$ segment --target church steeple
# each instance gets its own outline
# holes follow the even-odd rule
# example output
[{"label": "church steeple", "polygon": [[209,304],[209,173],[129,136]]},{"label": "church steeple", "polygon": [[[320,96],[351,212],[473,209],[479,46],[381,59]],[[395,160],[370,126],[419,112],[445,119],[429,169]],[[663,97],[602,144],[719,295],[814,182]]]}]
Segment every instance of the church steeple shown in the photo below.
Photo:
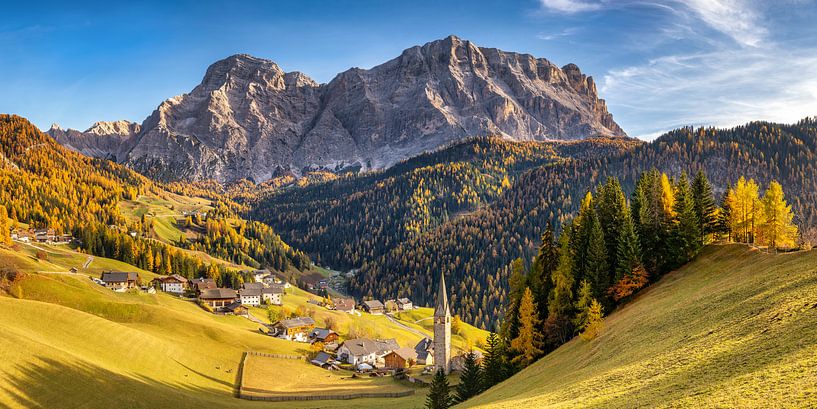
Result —
[{"label": "church steeple", "polygon": [[434,365],[438,368],[442,368],[447,375],[450,371],[451,347],[451,317],[446,288],[444,274],[441,274],[435,308],[434,315],[434,338],[433,342],[434,348]]}]

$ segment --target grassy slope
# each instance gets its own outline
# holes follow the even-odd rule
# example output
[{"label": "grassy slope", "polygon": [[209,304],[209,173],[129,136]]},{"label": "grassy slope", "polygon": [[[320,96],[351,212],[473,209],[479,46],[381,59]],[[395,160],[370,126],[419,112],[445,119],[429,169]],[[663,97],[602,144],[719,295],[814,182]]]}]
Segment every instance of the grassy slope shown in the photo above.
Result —
[{"label": "grassy slope", "polygon": [[775,255],[763,254],[738,245],[709,247],[692,263],[668,275],[629,304],[606,319],[606,328],[599,338],[590,342],[575,339],[522,372],[467,403],[465,407],[517,408],[528,407],[813,407],[817,402],[817,251]]},{"label": "grassy slope", "polygon": [[[114,260],[95,258],[90,268],[75,275],[63,273],[74,265],[80,267],[88,257],[62,246],[42,246],[49,254],[49,261],[36,261],[34,248],[23,246],[19,252],[0,247],[0,267],[7,266],[29,274],[20,284],[24,300],[0,296],[0,387],[0,407],[244,407],[251,406],[278,407],[282,404],[243,401],[232,397],[239,362],[243,352],[249,350],[272,353],[301,354],[307,345],[275,339],[259,334],[257,325],[243,318],[208,314],[193,304],[165,294],[112,293],[87,279],[86,275],[98,276],[100,269],[134,270]],[[275,374],[277,390],[290,392],[317,388],[339,390],[350,387],[366,389],[370,383],[377,391],[401,389],[390,380],[362,380],[359,384],[298,361],[284,361]],[[396,326],[382,316],[358,316],[322,309],[306,302],[314,296],[293,288],[284,300],[289,307],[313,307],[319,324],[327,317],[333,316],[343,334],[351,326],[365,328],[382,337],[394,337],[403,345],[414,345],[419,336]],[[420,408],[426,394],[420,389],[413,397],[388,400],[394,408]],[[289,407],[349,407],[350,402],[286,402]],[[382,407],[382,399],[353,400],[355,407]],[[254,314],[263,316],[264,310],[254,309]],[[142,271],[143,278],[149,279],[153,275]]]}]

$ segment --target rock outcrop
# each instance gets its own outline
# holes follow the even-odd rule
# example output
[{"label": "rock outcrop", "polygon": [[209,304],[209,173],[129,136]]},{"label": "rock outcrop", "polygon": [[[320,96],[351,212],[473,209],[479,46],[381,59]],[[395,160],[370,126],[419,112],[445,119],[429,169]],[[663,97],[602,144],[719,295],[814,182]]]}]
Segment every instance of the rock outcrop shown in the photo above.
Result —
[{"label": "rock outcrop", "polygon": [[598,96],[594,81],[572,64],[560,68],[545,59],[491,48],[482,48],[453,36],[405,50],[399,57],[368,70],[356,68],[345,71],[326,84],[319,84],[300,72],[285,72],[273,62],[246,55],[235,55],[210,65],[201,83],[189,93],[166,100],[139,127],[129,123],[100,123],[83,133],[52,128],[49,133],[66,146],[94,156],[114,158],[149,176],[165,180],[192,180],[213,179],[224,182],[246,178],[261,182],[281,172],[302,173],[305,169],[322,168],[333,170],[386,168],[404,159],[468,136],[493,134],[516,140],[573,140],[596,136],[626,136]]}]

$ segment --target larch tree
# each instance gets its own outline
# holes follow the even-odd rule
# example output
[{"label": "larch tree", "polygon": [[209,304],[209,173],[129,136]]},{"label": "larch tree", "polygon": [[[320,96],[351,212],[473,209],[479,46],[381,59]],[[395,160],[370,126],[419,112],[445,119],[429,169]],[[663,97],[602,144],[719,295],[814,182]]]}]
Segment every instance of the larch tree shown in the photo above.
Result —
[{"label": "larch tree", "polygon": [[536,360],[542,353],[542,334],[538,332],[539,320],[536,307],[531,290],[526,287],[519,310],[519,330],[518,336],[511,341],[511,347],[517,354],[513,360],[524,367]]},{"label": "larch tree", "polygon": [[738,241],[748,243],[754,243],[757,230],[760,224],[759,218],[761,215],[761,205],[759,197],[759,188],[756,182],[751,179],[747,181],[744,177],[740,177],[734,188],[727,193],[727,202],[729,206],[730,222],[730,230],[738,236]]},{"label": "larch tree", "polygon": [[762,200],[763,210],[763,222],[760,229],[762,240],[772,249],[776,249],[780,247],[791,247],[796,244],[798,229],[792,222],[793,218],[791,207],[785,200],[782,187],[777,181],[772,181],[766,191]]},{"label": "larch tree", "polygon": [[509,290],[507,312],[507,318],[503,324],[502,329],[503,335],[511,339],[516,337],[518,332],[519,314],[519,309],[522,297],[526,288],[526,279],[524,262],[521,258],[517,258],[511,264],[511,273],[509,279]]},{"label": "larch tree", "polygon": [[582,328],[580,335],[581,338],[587,341],[595,339],[604,327],[603,308],[601,304],[597,300],[593,299],[588,307],[587,316],[587,322]]},{"label": "larch tree", "polygon": [[573,315],[573,288],[575,280],[573,274],[573,254],[571,253],[568,235],[564,231],[560,236],[560,253],[559,264],[551,277],[553,288],[548,300],[548,314],[545,326],[545,333],[552,344],[559,345],[569,340],[573,333],[573,329],[571,319]]},{"label": "larch tree", "polygon": [[583,280],[580,285],[576,305],[575,303],[576,314],[573,320],[573,323],[578,330],[582,329],[588,324],[589,311],[591,304],[594,300],[593,291],[589,282],[585,280]]},{"label": "larch tree", "polygon": [[8,216],[6,208],[0,204],[0,243],[8,246],[12,245],[12,242],[10,234],[11,226]]}]

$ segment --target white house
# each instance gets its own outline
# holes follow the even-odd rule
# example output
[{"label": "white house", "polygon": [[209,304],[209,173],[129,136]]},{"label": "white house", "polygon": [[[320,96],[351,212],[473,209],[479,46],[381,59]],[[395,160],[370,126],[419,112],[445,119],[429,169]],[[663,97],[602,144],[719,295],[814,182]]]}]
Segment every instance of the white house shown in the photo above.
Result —
[{"label": "white house", "polygon": [[239,291],[240,304],[244,305],[259,306],[261,303],[262,289],[250,288],[244,288]]},{"label": "white house", "polygon": [[384,356],[391,352],[400,348],[395,339],[381,340],[374,340],[366,338],[360,338],[345,341],[337,350],[337,355],[340,360],[356,366],[362,363],[365,363],[374,366],[382,366],[382,360]]},{"label": "white house", "polygon": [[158,282],[161,290],[167,292],[177,294],[183,294],[187,287],[188,281],[186,278],[176,274],[174,274],[169,276],[157,277],[154,281]]},{"label": "white house", "polygon": [[262,299],[263,302],[268,302],[274,305],[283,305],[282,297],[284,292],[283,287],[284,286],[276,285],[275,285],[261,289]]}]

